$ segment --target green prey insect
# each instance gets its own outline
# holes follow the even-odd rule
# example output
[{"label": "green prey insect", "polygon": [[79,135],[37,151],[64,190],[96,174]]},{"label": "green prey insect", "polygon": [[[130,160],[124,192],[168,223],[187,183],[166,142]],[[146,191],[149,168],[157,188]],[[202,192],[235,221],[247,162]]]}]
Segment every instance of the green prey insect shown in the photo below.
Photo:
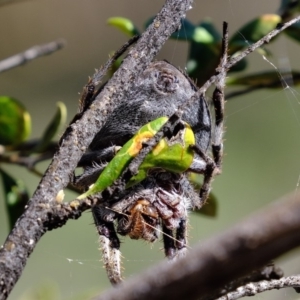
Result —
[{"label": "green prey insect", "polygon": [[[190,126],[185,122],[183,122],[184,128],[177,133],[177,135],[168,140],[167,138],[163,138],[145,158],[141,165],[140,165],[138,174],[132,177],[127,184],[126,188],[133,186],[145,179],[149,170],[153,168],[158,168],[175,173],[183,173],[188,169],[193,161],[194,153],[190,146],[195,144],[195,136]],[[93,195],[102,191],[113,184],[121,175],[122,173],[132,160],[133,158],[137,156],[142,147],[142,144],[154,136],[168,120],[168,117],[160,117],[140,128],[140,130],[120,149],[115,157],[108,164],[100,175],[95,183],[84,193],[76,199],[83,199]]]}]

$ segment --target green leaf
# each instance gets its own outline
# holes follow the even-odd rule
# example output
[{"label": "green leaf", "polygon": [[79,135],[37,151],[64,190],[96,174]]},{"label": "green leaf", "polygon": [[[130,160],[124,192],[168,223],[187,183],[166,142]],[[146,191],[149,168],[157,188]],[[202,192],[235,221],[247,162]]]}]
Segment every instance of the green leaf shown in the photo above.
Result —
[{"label": "green leaf", "polygon": [[139,32],[138,30],[133,23],[129,19],[121,17],[112,17],[107,20],[107,24],[111,25],[111,26],[115,27],[131,37],[137,34],[139,34]]},{"label": "green leaf", "polygon": [[193,41],[197,42],[198,43],[210,44],[214,42],[214,38],[205,28],[201,26],[197,26],[194,31],[193,38],[192,36]]},{"label": "green leaf", "polygon": [[41,139],[39,143],[35,149],[32,151],[37,152],[41,152],[45,149],[46,149],[49,144],[53,138],[57,135],[62,126],[65,124],[67,115],[67,110],[65,104],[62,102],[57,102],[57,110],[51,121],[43,134]]},{"label": "green leaf", "polygon": [[24,208],[27,203],[29,199],[28,193],[25,187],[23,182],[21,180],[17,180],[12,177],[7,173],[4,170],[0,169],[0,173],[4,187],[5,201],[7,211],[9,220],[10,230],[13,227],[16,221],[24,211]]},{"label": "green leaf", "polygon": [[257,41],[263,37],[276,27],[282,20],[280,16],[275,14],[265,14],[249,22],[236,32],[229,42],[229,47],[231,54],[236,52],[244,48]]},{"label": "green leaf", "polygon": [[6,96],[0,96],[0,144],[5,145],[15,145],[19,144],[28,138],[30,134],[31,130],[31,121],[29,113],[27,112],[25,108],[20,102],[13,98]]},{"label": "green leaf", "polygon": [[[273,71],[265,71],[267,72],[262,72],[248,75],[244,76],[231,76],[227,79],[226,84],[229,85],[245,85],[253,87],[262,88],[282,88],[282,81],[280,77],[277,72]],[[300,84],[300,72],[293,71],[288,75],[290,76],[291,75],[293,79],[293,83],[296,85]]]},{"label": "green leaf", "polygon": [[198,27],[202,27],[208,31],[211,36],[213,36],[214,43],[216,43],[221,42],[222,38],[222,37],[217,29],[214,25],[210,18],[206,18],[205,20],[199,23]]}]

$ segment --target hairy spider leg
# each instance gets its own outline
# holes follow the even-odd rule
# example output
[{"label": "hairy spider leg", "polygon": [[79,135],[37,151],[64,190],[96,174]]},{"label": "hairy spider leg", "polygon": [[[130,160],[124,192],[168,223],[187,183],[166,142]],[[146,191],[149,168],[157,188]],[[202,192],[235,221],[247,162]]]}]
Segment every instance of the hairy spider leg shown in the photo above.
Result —
[{"label": "hairy spider leg", "polygon": [[163,240],[165,256],[170,260],[172,260],[185,256],[187,244],[186,243],[186,231],[187,233],[186,225],[186,221],[185,219],[181,219],[179,226],[176,230],[176,239],[174,236],[173,230],[167,228],[165,224],[163,222],[162,226],[163,236]]},{"label": "hairy spider leg", "polygon": [[112,285],[116,285],[122,281],[121,274],[121,262],[120,245],[120,241],[115,230],[114,223],[105,221],[102,216],[102,207],[99,207],[99,209],[95,208],[92,211],[95,223],[99,236],[100,250],[102,253],[102,259],[109,279]]},{"label": "hairy spider leg", "polygon": [[182,257],[183,257],[186,255],[187,247],[187,220],[182,218],[176,231],[176,240],[175,240],[177,251],[177,258]]}]

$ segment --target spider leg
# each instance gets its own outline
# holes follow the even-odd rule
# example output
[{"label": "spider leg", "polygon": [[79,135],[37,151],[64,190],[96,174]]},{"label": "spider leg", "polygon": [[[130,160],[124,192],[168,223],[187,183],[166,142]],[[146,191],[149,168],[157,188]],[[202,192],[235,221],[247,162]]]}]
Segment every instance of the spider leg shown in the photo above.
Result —
[{"label": "spider leg", "polygon": [[80,175],[73,178],[73,180],[72,184],[77,187],[84,189],[85,189],[91,185],[91,184],[95,183],[98,178],[103,170],[106,166],[106,164],[98,165],[99,164],[94,164],[94,166],[89,168],[85,169],[84,173]]},{"label": "spider leg", "polygon": [[173,230],[169,229],[163,222],[162,228],[163,234],[163,239],[164,249],[166,257],[170,260],[173,260],[178,258],[183,257],[186,255],[186,221],[185,219],[181,219],[178,227],[176,230],[176,238],[174,235]]},{"label": "spider leg", "polygon": [[170,229],[166,227],[166,226],[163,222],[162,226],[163,236],[163,240],[165,255],[169,260],[173,260],[176,256],[176,252],[175,239],[173,235],[173,230]]},{"label": "spider leg", "polygon": [[186,237],[187,227],[187,223],[185,219],[181,219],[179,226],[176,231],[176,239],[175,244],[176,242],[177,253],[176,257],[178,258],[186,256],[187,248],[187,241]]},{"label": "spider leg", "polygon": [[119,248],[120,248],[120,241],[115,230],[113,222],[108,222],[104,220],[103,212],[102,207],[97,206],[92,210],[95,223],[97,230],[99,235],[100,249],[102,253],[102,259],[106,269],[107,275],[112,285],[116,285],[122,281],[121,274],[121,256]]},{"label": "spider leg", "polygon": [[224,107],[225,99],[224,94],[225,82],[227,71],[225,67],[227,62],[228,42],[228,30],[227,25],[228,24],[224,23],[223,31],[222,50],[221,60],[219,66],[216,71],[217,79],[215,83],[216,87],[213,93],[213,103],[215,111],[215,124],[214,129],[212,135],[212,149],[213,159],[204,153],[198,145],[194,145],[190,147],[201,157],[206,164],[204,174],[204,178],[202,186],[200,190],[200,200],[196,208],[201,208],[205,203],[209,195],[211,183],[213,179],[213,177],[221,172],[221,168],[223,151],[223,136],[224,128],[223,124],[224,118]]},{"label": "spider leg", "polygon": [[218,168],[221,169],[222,160],[223,152],[223,139],[224,127],[223,123],[224,115],[224,101],[225,103],[224,94],[224,85],[221,90],[219,85],[219,87],[217,86],[213,94],[213,101],[215,109],[215,124],[214,133],[212,137],[212,152],[215,163]]},{"label": "spider leg", "polygon": [[224,22],[223,29],[222,50],[221,61],[219,66],[217,69],[218,74],[218,78],[215,83],[216,87],[213,93],[212,99],[215,111],[215,126],[212,137],[212,151],[215,163],[217,167],[221,170],[222,159],[223,151],[223,142],[224,124],[223,126],[224,118],[224,110],[225,98],[224,93],[225,83],[227,72],[225,66],[227,62],[228,44],[228,27],[227,29],[228,24]]}]

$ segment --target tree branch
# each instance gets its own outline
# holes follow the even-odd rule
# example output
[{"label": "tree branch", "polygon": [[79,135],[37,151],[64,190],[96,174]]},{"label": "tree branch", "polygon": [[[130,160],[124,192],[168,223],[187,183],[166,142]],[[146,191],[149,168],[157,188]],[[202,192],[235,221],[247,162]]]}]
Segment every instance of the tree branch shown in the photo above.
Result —
[{"label": "tree branch", "polygon": [[47,221],[41,224],[41,218],[45,213],[45,208],[51,207],[58,192],[64,188],[68,183],[71,175],[83,153],[85,152],[96,133],[98,132],[105,122],[107,117],[112,111],[122,100],[126,102],[126,93],[131,87],[134,81],[153,59],[162,46],[172,33],[180,27],[180,23],[186,12],[191,6],[192,0],[167,0],[165,4],[152,23],[144,33],[125,59],[120,67],[98,96],[91,106],[82,117],[81,119],[72,124],[68,134],[63,139],[60,147],[54,156],[52,161],[27,207],[23,215],[19,218],[10,234],[3,245],[0,250],[0,298],[5,300],[19,278],[26,264],[27,259],[34,249],[37,243],[47,229]]},{"label": "tree branch", "polygon": [[97,298],[97,300],[106,300],[113,299],[132,300],[136,299],[143,300],[171,299],[175,300],[184,299],[211,299],[209,296],[233,280],[242,276],[256,269],[289,250],[300,245],[300,194],[293,194],[257,213],[217,236],[203,242],[190,251],[186,257],[177,261],[172,264],[163,262],[137,277],[131,278],[116,288],[110,290]]},{"label": "tree branch", "polygon": [[59,50],[65,46],[65,41],[61,39],[56,41],[55,41],[45,44],[32,47],[25,51],[0,61],[0,73],[25,64],[33,60],[42,56],[48,55]]}]

